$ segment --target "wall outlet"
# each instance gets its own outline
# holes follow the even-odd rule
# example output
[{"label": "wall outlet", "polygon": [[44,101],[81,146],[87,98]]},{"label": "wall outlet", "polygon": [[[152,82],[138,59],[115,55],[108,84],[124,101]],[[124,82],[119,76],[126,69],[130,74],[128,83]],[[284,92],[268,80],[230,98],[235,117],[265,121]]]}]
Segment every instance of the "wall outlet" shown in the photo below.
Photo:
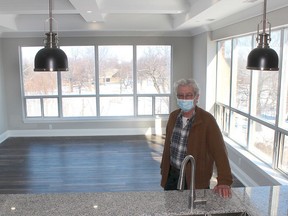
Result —
[{"label": "wall outlet", "polygon": [[49,129],[51,130],[53,128],[52,124],[49,124]]}]

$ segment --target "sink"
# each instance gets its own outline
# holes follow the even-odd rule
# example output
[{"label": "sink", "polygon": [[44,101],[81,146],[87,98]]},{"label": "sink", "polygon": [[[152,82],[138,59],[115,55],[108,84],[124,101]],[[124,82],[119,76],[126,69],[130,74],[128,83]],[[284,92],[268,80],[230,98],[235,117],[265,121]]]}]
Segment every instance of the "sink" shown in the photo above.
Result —
[{"label": "sink", "polygon": [[234,212],[232,213],[215,213],[209,214],[211,213],[203,214],[196,214],[190,213],[192,214],[187,213],[183,214],[176,214],[172,216],[249,216],[249,214],[245,212]]},{"label": "sink", "polygon": [[191,213],[193,214],[186,213],[188,214],[184,213],[186,214],[174,214],[170,216],[210,216],[207,214],[195,214]]},{"label": "sink", "polygon": [[249,214],[245,212],[234,212],[232,213],[222,213],[208,214],[210,216],[249,216]]}]

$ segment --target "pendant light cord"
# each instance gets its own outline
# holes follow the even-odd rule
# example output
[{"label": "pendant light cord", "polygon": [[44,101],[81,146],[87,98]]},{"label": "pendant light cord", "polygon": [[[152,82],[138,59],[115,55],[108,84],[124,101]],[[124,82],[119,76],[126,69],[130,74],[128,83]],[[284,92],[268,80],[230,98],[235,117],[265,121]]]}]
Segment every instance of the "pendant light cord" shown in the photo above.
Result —
[{"label": "pendant light cord", "polygon": [[267,0],[264,0],[264,4],[263,17],[263,34],[267,33],[266,32],[266,21],[267,23],[266,16],[267,2]]},{"label": "pendant light cord", "polygon": [[49,31],[52,32],[52,0],[49,0]]}]

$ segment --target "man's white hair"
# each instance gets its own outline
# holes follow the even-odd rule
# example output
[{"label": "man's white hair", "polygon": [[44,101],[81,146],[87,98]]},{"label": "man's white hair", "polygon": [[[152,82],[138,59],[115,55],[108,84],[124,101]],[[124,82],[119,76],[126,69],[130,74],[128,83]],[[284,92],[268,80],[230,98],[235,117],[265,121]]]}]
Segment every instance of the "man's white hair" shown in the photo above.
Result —
[{"label": "man's white hair", "polygon": [[197,82],[193,79],[181,79],[177,81],[174,84],[174,90],[177,95],[177,93],[178,87],[181,86],[193,86],[191,87],[195,90],[194,91],[195,96],[198,96],[200,93],[200,89]]}]

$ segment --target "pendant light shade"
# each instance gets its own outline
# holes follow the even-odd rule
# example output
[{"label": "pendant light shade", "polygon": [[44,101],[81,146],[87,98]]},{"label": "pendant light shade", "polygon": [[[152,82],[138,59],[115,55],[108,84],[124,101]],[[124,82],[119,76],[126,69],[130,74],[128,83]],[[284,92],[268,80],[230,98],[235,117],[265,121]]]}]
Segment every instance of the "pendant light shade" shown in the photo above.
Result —
[{"label": "pendant light shade", "polygon": [[[266,10],[267,0],[264,0],[264,6],[263,21],[262,19],[263,25],[263,29],[262,33],[259,33],[259,23],[258,25],[257,36],[256,40],[258,44],[257,48],[253,49],[249,54],[247,60],[247,69],[256,70],[278,71],[279,69],[278,65],[279,63],[278,56],[275,50],[274,50],[269,47],[269,43],[271,40],[270,36],[271,34],[271,27],[269,22],[267,22],[266,17]],[[268,24],[269,29],[269,33],[270,34],[266,33],[266,26]]]},{"label": "pendant light shade", "polygon": [[49,20],[50,32],[46,33],[46,39],[44,40],[45,46],[45,47],[38,51],[38,52],[35,57],[34,62],[34,71],[38,71],[42,72],[49,71],[68,71],[68,60],[66,55],[64,51],[59,48],[58,43],[58,37],[56,33],[52,32],[52,11],[51,0],[49,0]]},{"label": "pendant light shade", "polygon": [[278,65],[279,59],[278,61],[278,56],[275,50],[271,49],[269,46],[265,46],[265,47],[258,46],[258,47],[254,49],[249,53],[247,61],[247,69],[256,70],[260,70],[277,71],[279,70]]}]

